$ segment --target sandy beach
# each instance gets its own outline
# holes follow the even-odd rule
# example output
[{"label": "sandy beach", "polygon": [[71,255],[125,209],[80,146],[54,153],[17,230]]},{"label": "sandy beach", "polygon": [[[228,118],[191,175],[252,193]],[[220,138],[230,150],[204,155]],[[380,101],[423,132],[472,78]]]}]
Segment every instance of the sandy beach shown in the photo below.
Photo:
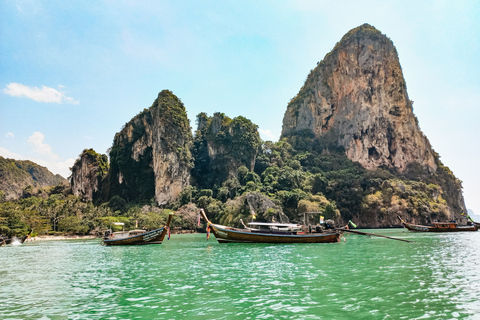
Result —
[{"label": "sandy beach", "polygon": [[40,236],[32,237],[28,238],[25,242],[44,241],[63,240],[82,240],[93,239],[97,238],[93,235],[88,235],[82,236],[74,235],[72,236]]}]

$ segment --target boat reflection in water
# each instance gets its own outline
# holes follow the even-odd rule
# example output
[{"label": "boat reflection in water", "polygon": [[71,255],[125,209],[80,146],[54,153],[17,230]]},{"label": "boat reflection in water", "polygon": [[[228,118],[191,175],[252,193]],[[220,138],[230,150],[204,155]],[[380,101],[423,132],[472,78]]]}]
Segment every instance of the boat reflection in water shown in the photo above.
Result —
[{"label": "boat reflection in water", "polygon": [[[169,230],[170,224],[174,213],[170,213],[166,224],[164,227],[150,231],[142,230],[137,230],[114,232],[112,234],[111,230],[107,230],[104,235],[103,244],[106,245],[131,245],[154,244],[161,244],[165,236]],[[123,225],[123,223],[114,223],[117,225]]]},{"label": "boat reflection in water", "polygon": [[335,230],[325,230],[319,226],[313,228],[308,226],[296,224],[268,223],[248,223],[249,227],[244,225],[245,228],[235,228],[211,223],[202,208],[199,212],[207,223],[207,233],[211,230],[219,243],[237,242],[250,243],[331,243],[340,241],[341,231]]}]

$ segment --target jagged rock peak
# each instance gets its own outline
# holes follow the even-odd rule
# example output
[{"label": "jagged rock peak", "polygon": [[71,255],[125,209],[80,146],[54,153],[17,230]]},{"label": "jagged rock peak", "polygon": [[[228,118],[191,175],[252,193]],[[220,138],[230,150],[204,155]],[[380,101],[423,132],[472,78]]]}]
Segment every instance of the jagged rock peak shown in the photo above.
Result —
[{"label": "jagged rock peak", "polygon": [[420,164],[431,172],[437,170],[433,151],[428,140],[419,129],[418,122],[413,113],[412,102],[408,96],[397,52],[391,40],[369,24],[363,24],[347,33],[310,73],[304,85],[296,96],[289,103],[283,119],[282,137],[306,134],[313,134],[317,144],[331,144],[344,147],[346,154],[351,160],[356,161],[366,168],[372,169],[383,165],[396,168],[402,171],[406,169],[409,163],[415,162]]},{"label": "jagged rock peak", "polygon": [[108,199],[117,194],[127,200],[140,199],[147,200],[154,197],[157,203],[163,205],[175,200],[180,191],[189,184],[192,161],[190,150],[193,139],[189,122],[184,105],[178,97],[168,90],[162,90],[150,108],[144,110],[125,125],[121,132],[117,133],[110,153],[111,163],[111,184]]},{"label": "jagged rock peak", "polygon": [[97,200],[101,187],[102,179],[107,175],[109,168],[108,157],[104,154],[99,154],[92,149],[84,149],[76,161],[71,169],[72,173],[70,179],[72,193],[77,196],[80,196],[86,200]]},{"label": "jagged rock peak", "polygon": [[377,41],[381,39],[388,38],[377,29],[373,26],[367,23],[364,24],[359,26],[353,29],[352,29],[344,35],[338,44],[341,44],[348,45],[349,42],[352,41],[358,40],[360,38],[370,38],[375,41]]}]

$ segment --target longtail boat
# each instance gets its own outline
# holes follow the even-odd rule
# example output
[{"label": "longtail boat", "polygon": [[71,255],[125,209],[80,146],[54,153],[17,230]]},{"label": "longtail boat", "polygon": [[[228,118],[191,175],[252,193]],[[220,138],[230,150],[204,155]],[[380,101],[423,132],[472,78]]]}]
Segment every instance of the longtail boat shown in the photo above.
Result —
[{"label": "longtail boat", "polygon": [[161,244],[165,236],[169,231],[170,225],[173,216],[172,212],[168,217],[166,225],[164,227],[150,231],[142,230],[121,231],[117,232],[106,231],[103,241],[103,245],[132,245],[155,244]]},{"label": "longtail boat", "polygon": [[432,223],[432,226],[417,225],[408,223],[404,221],[399,217],[402,222],[403,226],[410,231],[419,232],[456,232],[473,231],[477,231],[480,227],[476,225],[468,226],[460,226],[455,222],[436,222]]},{"label": "longtail boat", "polygon": [[240,228],[230,227],[211,223],[202,208],[200,212],[203,218],[207,223],[207,237],[211,229],[219,243],[239,242],[244,243],[331,243],[340,241],[341,232],[337,230],[329,230],[323,231],[322,229],[312,228],[303,225],[293,224],[269,223],[248,223],[252,227]]}]

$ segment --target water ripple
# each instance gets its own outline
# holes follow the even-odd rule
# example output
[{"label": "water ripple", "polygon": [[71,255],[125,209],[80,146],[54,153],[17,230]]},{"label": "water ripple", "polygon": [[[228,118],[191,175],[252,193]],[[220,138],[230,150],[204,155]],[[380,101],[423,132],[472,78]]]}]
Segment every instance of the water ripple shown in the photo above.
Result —
[{"label": "water ripple", "polygon": [[383,234],[408,238],[417,242],[411,244],[379,238],[348,236],[346,242],[334,244],[275,245],[261,244],[219,244],[213,239],[206,242],[203,235],[178,235],[161,245],[130,247],[101,247],[98,241],[69,241],[29,243],[21,246],[0,248],[0,264],[5,267],[0,273],[0,319],[183,319],[187,318],[206,319],[480,319],[479,253],[480,233],[450,234],[417,234],[394,230],[382,230]]}]

